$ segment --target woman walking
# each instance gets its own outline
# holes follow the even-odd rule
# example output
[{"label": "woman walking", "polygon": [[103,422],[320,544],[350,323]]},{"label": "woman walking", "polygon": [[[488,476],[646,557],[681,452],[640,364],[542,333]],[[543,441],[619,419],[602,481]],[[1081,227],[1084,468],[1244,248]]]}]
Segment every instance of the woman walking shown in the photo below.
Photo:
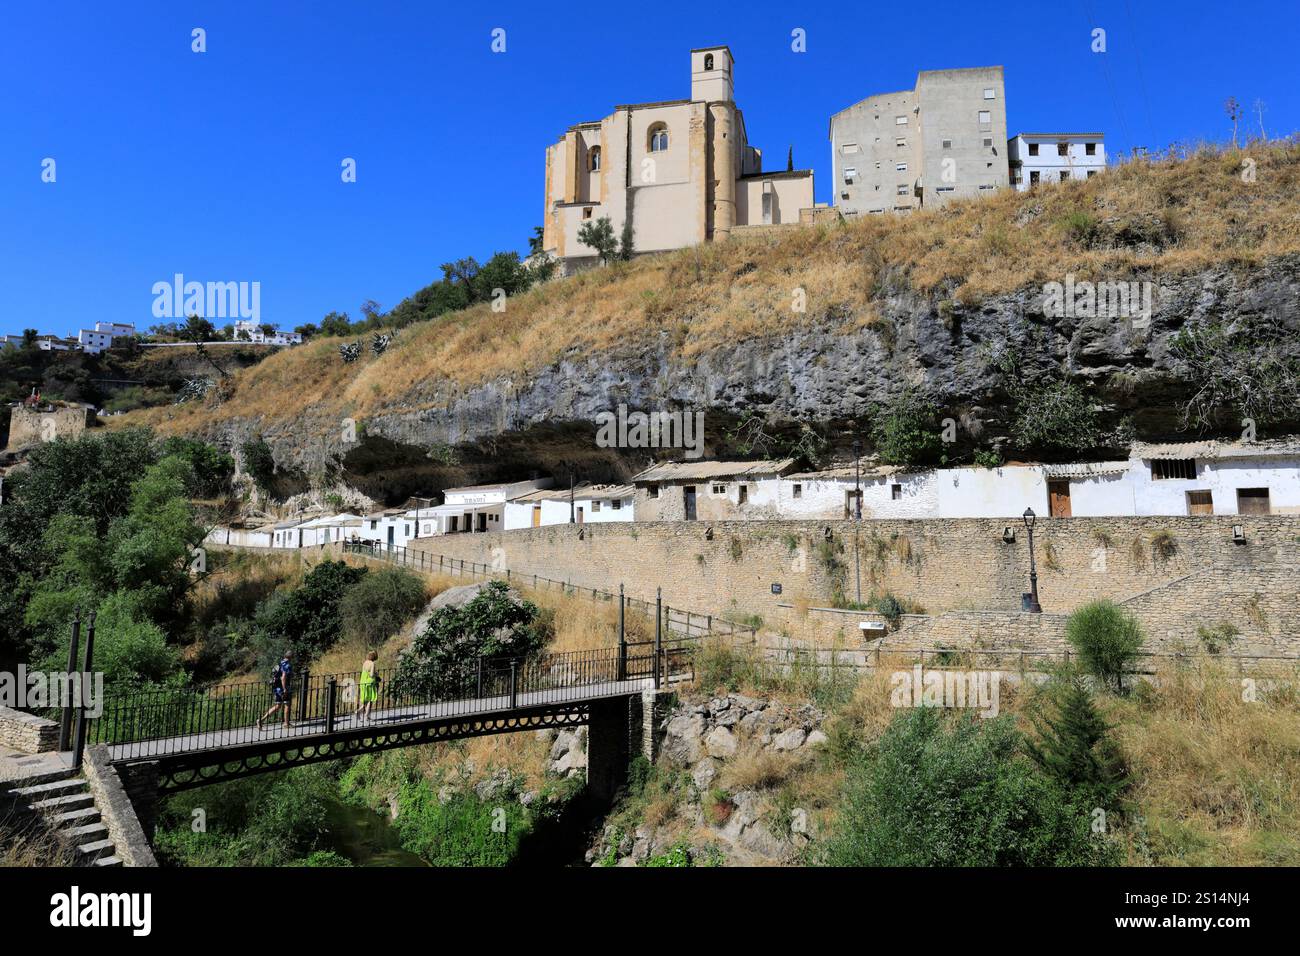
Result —
[{"label": "woman walking", "polygon": [[357,720],[370,719],[373,703],[377,700],[379,679],[376,673],[377,652],[371,651],[367,655],[361,669],[359,683],[359,695],[360,705],[357,715]]}]

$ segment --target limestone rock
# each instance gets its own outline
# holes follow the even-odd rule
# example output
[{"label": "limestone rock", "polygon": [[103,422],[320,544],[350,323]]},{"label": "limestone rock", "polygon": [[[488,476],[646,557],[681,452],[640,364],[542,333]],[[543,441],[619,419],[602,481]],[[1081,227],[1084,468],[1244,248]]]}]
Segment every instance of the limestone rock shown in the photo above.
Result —
[{"label": "limestone rock", "polygon": [[709,755],[716,758],[724,759],[733,755],[737,748],[737,741],[735,735],[728,729],[724,727],[716,727],[705,739],[705,747]]}]

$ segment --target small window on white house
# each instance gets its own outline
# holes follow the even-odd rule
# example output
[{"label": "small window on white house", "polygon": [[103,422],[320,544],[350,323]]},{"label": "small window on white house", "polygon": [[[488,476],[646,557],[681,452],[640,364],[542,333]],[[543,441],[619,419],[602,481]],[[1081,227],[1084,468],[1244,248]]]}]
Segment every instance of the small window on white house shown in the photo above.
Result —
[{"label": "small window on white house", "polygon": [[856,167],[845,167],[844,172],[844,180],[846,184],[851,184],[856,175]]},{"label": "small window on white house", "polygon": [[1152,459],[1151,464],[1152,480],[1187,479],[1196,479],[1195,459]]},{"label": "small window on white house", "polygon": [[995,99],[995,92],[994,88],[985,88],[983,91],[983,98],[986,100],[991,100]]},{"label": "small window on white house", "polygon": [[905,138],[900,137],[896,139],[896,146],[902,148],[906,147],[907,143]]},{"label": "small window on white house", "polygon": [[943,149],[952,149],[952,139],[945,139],[941,141],[941,145]]},{"label": "small window on white house", "polygon": [[592,213],[593,212],[592,207],[584,207],[582,217],[585,221],[591,219]]},{"label": "small window on white house", "polygon": [[891,485],[891,500],[901,500],[902,496],[902,485],[896,483]]},{"label": "small window on white house", "polygon": [[895,120],[896,125],[907,125],[908,119],[906,115],[898,115]]},{"label": "small window on white house", "polygon": [[714,483],[711,487],[711,493],[716,496],[722,496],[726,494],[726,488],[725,484]]},{"label": "small window on white house", "polygon": [[991,124],[991,111],[979,111],[978,116],[978,120],[981,125],[987,125]]},{"label": "small window on white house", "polygon": [[1096,155],[1096,143],[1085,143],[1085,155],[1092,156]]},{"label": "small window on white house", "polygon": [[611,504],[612,510],[621,510],[622,506],[622,499],[616,498],[611,500]]},{"label": "small window on white house", "polygon": [[846,200],[850,199],[850,193],[847,191],[842,191],[840,195],[842,200]]},{"label": "small window on white house", "polygon": [[592,513],[598,513],[601,509],[601,502],[598,500],[594,500],[591,504],[591,509]]},{"label": "small window on white house", "polygon": [[798,483],[792,485],[792,497],[795,499],[801,499],[802,495],[802,485]]},{"label": "small window on white house", "polygon": [[1031,156],[1039,156],[1039,144],[1035,143],[1029,143],[1028,146],[1028,154]]},{"label": "small window on white house", "polygon": [[651,484],[647,486],[647,493],[648,497],[653,498],[659,497],[659,484]]}]

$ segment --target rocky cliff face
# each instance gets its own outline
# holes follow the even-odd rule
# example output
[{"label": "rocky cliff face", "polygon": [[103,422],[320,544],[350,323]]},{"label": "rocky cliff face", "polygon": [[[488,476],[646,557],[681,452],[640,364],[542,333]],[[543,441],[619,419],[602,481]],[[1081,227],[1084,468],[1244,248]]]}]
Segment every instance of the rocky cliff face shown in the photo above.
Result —
[{"label": "rocky cliff face", "polygon": [[332,471],[376,497],[393,497],[467,481],[549,472],[596,479],[624,477],[648,461],[651,451],[622,452],[595,447],[596,416],[624,404],[631,409],[704,411],[709,455],[734,454],[725,436],[743,414],[761,414],[775,446],[797,434],[800,421],[817,426],[833,446],[848,447],[853,424],[894,399],[905,386],[924,387],[961,423],[963,438],[988,444],[1005,433],[1009,403],[999,365],[1010,355],[1024,376],[1063,375],[1082,385],[1110,425],[1128,417],[1140,437],[1166,437],[1179,433],[1182,405],[1198,385],[1182,379],[1169,340],[1183,325],[1213,323],[1247,336],[1252,323],[1265,322],[1286,336],[1293,356],[1300,360],[1300,256],[1288,256],[1241,272],[1226,265],[1188,275],[1132,275],[1125,280],[1151,283],[1151,316],[1092,317],[1083,309],[1053,309],[1043,286],[1032,286],[968,306],[939,294],[919,295],[902,280],[881,283],[872,301],[879,317],[864,323],[829,315],[777,334],[734,341],[686,360],[667,332],[609,353],[570,353],[538,370],[462,388],[446,382],[418,383],[402,398],[367,416],[358,441],[348,441],[336,412],[307,407],[290,422],[230,419],[199,431],[230,448],[257,431],[271,444],[278,467],[312,478]]}]

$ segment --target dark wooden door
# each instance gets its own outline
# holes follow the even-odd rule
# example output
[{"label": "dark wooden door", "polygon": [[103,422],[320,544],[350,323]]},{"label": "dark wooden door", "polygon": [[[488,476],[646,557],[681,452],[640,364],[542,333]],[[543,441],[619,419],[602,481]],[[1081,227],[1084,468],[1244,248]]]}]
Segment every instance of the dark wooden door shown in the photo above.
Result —
[{"label": "dark wooden door", "polygon": [[1237,491],[1238,509],[1239,514],[1266,515],[1271,514],[1269,488],[1256,488],[1248,489],[1244,488]]},{"label": "dark wooden door", "polygon": [[1049,516],[1054,517],[1068,517],[1072,516],[1070,493],[1070,485],[1068,480],[1053,480],[1048,482],[1049,506]]}]

